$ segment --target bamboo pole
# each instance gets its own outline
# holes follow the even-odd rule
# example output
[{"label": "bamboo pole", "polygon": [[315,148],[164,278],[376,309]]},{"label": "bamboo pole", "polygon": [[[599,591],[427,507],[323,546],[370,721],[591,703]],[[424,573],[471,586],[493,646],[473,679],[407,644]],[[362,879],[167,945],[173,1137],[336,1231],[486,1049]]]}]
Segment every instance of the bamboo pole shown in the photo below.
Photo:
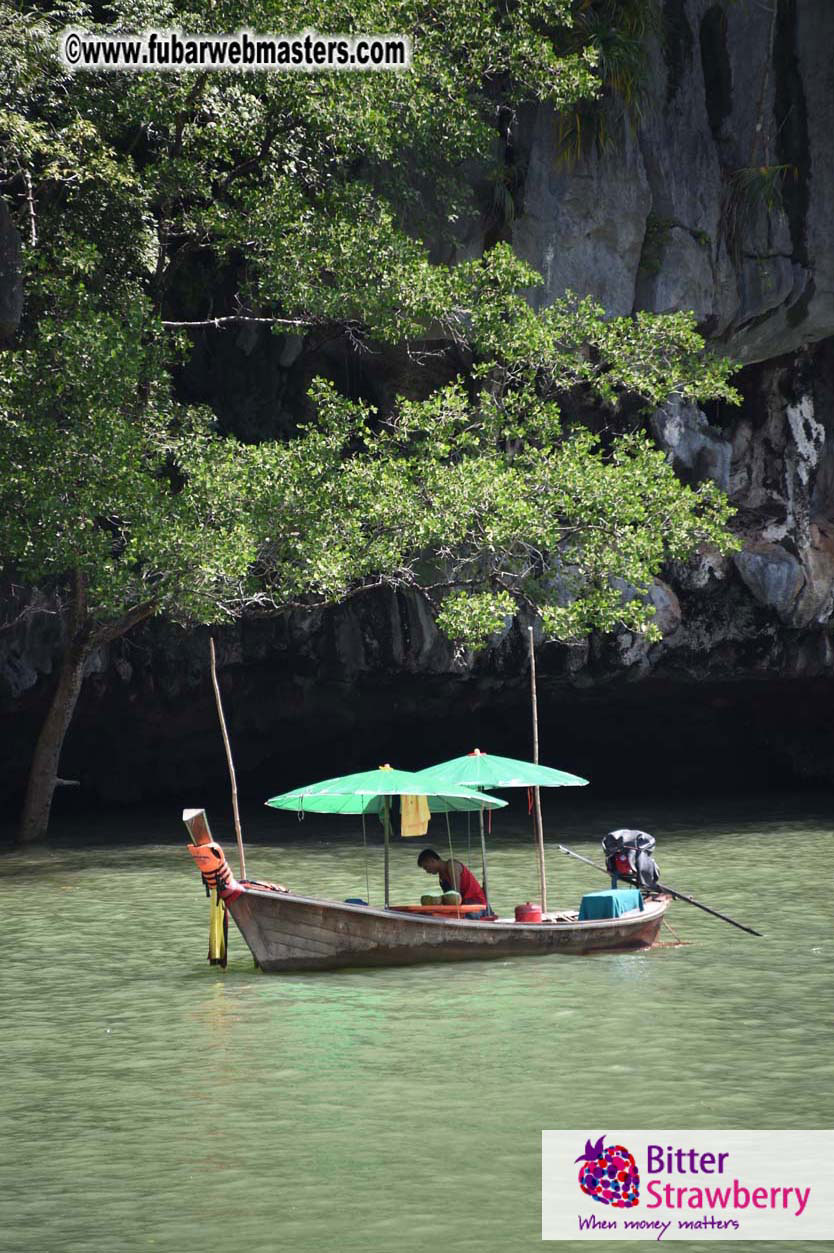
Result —
[{"label": "bamboo pole", "polygon": [[211,677],[227,760],[231,786],[232,802],[240,865],[240,880],[246,880],[246,872],[243,842],[238,803],[236,777],[229,738],[225,720],[216,669],[216,660],[214,640],[210,636],[210,647]]},{"label": "bamboo pole", "polygon": [[[537,785],[534,789],[534,805],[536,838],[541,901],[541,910],[547,913],[547,891],[540,789]],[[535,764],[539,764],[539,744],[534,630],[531,625],[529,634],[532,717],[533,731],[533,759]]]}]

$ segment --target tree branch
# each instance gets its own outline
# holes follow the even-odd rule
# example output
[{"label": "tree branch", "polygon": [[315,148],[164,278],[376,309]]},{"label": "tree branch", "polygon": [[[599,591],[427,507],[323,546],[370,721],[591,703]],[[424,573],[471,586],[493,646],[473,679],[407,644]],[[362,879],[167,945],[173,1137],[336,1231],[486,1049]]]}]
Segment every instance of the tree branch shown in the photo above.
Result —
[{"label": "tree branch", "polygon": [[76,568],[72,575],[72,598],[70,604],[70,633],[73,638],[78,637],[86,626],[87,616],[87,577],[80,569]]},{"label": "tree branch", "polygon": [[183,106],[176,116],[174,141],[171,147],[172,156],[179,157],[182,153],[185,126],[189,119],[189,113],[201,95],[208,80],[208,74],[201,74],[196,80],[188,93]]},{"label": "tree branch", "polygon": [[30,229],[30,242],[33,249],[37,246],[37,238],[36,219],[32,179],[30,171],[27,168],[23,170],[23,177],[26,189],[27,204],[28,208]]},{"label": "tree branch", "polygon": [[262,164],[265,160],[272,144],[278,133],[277,128],[267,128],[263,137],[258,153],[242,162],[228,173],[222,181],[221,186],[225,191],[234,179],[241,176],[249,170]]},{"label": "tree branch", "polygon": [[161,325],[167,328],[203,328],[212,327],[219,328],[225,325],[236,324],[256,324],[279,325],[297,327],[308,327],[318,324],[312,319],[285,319],[274,317],[259,317],[244,315],[229,315],[219,317],[193,321],[162,320]]},{"label": "tree branch", "polygon": [[134,627],[151,616],[157,607],[156,601],[150,601],[135,607],[120,618],[111,623],[94,630],[91,637],[92,647],[99,647],[121,637]]}]

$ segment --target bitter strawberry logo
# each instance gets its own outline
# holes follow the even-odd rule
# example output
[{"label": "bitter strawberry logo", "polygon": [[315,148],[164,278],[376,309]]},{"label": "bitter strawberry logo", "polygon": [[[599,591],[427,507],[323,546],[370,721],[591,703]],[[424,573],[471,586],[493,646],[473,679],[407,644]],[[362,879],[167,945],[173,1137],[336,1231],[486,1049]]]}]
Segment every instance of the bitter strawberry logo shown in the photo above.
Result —
[{"label": "bitter strawberry logo", "polygon": [[586,1141],[585,1152],[575,1160],[582,1163],[578,1177],[581,1190],[595,1201],[618,1208],[629,1208],[637,1205],[639,1197],[639,1172],[633,1155],[623,1145],[611,1145],[604,1147],[604,1135],[593,1145],[590,1139]]}]

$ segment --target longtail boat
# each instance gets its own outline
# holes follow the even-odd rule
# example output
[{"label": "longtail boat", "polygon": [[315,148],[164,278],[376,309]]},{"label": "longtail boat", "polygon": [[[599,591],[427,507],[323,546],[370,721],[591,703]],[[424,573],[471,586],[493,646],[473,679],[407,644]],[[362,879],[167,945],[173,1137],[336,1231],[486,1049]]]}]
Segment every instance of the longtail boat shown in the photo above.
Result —
[{"label": "longtail boat", "polygon": [[668,904],[667,896],[650,894],[640,901],[642,905],[613,918],[580,920],[578,911],[559,911],[543,914],[541,922],[528,923],[505,917],[469,920],[466,906],[389,906],[383,908],[300,895],[277,885],[254,880],[236,881],[219,845],[212,839],[204,810],[185,810],[182,817],[193,842],[189,848],[208,888],[218,893],[260,968],[268,972],[312,970],[555,954],[577,955],[603,951],[648,948],[655,942]]}]

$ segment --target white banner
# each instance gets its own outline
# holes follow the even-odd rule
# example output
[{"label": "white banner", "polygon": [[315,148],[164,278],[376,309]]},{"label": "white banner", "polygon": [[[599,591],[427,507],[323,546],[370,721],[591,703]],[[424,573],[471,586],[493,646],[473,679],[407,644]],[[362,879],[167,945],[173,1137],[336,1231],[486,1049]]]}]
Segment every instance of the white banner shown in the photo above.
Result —
[{"label": "white banner", "polygon": [[688,1240],[834,1240],[834,1131],[652,1130],[583,1130],[543,1130],[542,1135],[542,1238],[546,1240]]}]

